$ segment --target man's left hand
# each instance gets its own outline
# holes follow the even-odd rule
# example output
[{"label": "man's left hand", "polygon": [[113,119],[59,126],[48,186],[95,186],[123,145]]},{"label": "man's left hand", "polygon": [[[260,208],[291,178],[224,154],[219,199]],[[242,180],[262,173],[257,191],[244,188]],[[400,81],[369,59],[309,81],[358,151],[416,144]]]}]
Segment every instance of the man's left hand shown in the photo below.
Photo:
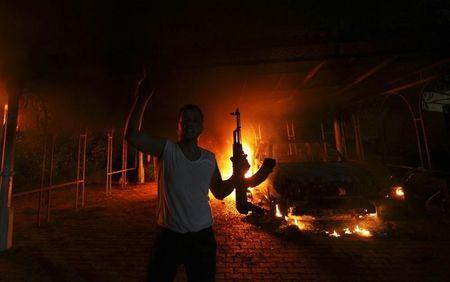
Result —
[{"label": "man's left hand", "polygon": [[[248,161],[246,156],[242,156],[244,157],[234,159],[232,160],[233,166],[233,176],[236,176],[245,175],[251,167],[249,162]],[[238,175],[234,175],[237,173],[238,173]]]}]

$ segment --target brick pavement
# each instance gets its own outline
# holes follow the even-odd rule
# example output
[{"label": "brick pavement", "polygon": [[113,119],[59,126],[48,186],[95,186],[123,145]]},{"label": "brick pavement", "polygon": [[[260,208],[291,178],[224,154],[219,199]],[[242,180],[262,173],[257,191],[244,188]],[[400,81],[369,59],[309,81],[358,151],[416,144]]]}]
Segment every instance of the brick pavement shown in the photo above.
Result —
[{"label": "brick pavement", "polygon": [[[86,209],[73,210],[73,191],[66,190],[53,193],[52,223],[40,228],[36,228],[36,198],[30,197],[13,201],[16,211],[14,241],[15,248],[0,254],[0,281],[143,281],[148,254],[154,237],[156,201],[156,188],[153,184],[129,187],[125,190],[114,189],[113,197],[105,199],[102,187],[88,187]],[[218,244],[217,280],[236,281],[286,281],[293,280],[316,281],[400,281],[448,281],[450,261],[450,239],[445,237],[437,240],[426,238],[410,238],[398,236],[381,239],[331,238],[322,236],[294,233],[289,236],[268,232],[257,226],[246,222],[245,218],[234,211],[232,204],[213,200],[212,205],[215,217],[215,227]],[[185,281],[185,273],[180,269],[176,280]]]}]

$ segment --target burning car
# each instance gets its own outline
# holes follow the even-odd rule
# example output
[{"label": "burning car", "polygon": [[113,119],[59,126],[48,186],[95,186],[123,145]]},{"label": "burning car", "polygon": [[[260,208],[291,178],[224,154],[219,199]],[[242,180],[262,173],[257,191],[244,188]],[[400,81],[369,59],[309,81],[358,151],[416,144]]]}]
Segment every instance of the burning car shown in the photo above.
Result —
[{"label": "burning car", "polygon": [[[335,159],[329,158],[333,155],[332,148],[328,148],[328,157],[326,162],[321,144],[317,143],[301,144],[296,144],[296,150],[285,150],[289,152],[296,152],[292,154],[282,154],[283,150],[281,147],[292,147],[292,144],[271,144],[267,146],[270,152],[260,147],[256,152],[255,157],[273,156],[278,162],[274,173],[269,180],[263,185],[251,190],[254,203],[272,210],[277,205],[280,212],[285,215],[291,213],[302,215],[311,215],[315,217],[326,217],[330,215],[345,214],[353,216],[376,213],[376,202],[385,184],[383,180],[390,174],[381,168],[359,162],[345,161],[340,161],[338,154],[334,152]],[[309,148],[308,151],[302,148]]]}]

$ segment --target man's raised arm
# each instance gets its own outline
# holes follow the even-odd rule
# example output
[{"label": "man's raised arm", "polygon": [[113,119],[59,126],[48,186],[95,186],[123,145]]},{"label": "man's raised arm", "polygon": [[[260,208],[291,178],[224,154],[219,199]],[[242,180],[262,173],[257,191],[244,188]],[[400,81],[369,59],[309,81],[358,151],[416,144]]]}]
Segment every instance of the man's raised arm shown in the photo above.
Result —
[{"label": "man's raised arm", "polygon": [[127,142],[138,150],[142,152],[156,156],[161,156],[166,142],[165,139],[154,137],[141,132],[141,125],[144,112],[148,102],[154,93],[154,86],[148,77],[144,74],[144,78],[138,83],[137,89],[136,98],[126,123],[124,135]]}]

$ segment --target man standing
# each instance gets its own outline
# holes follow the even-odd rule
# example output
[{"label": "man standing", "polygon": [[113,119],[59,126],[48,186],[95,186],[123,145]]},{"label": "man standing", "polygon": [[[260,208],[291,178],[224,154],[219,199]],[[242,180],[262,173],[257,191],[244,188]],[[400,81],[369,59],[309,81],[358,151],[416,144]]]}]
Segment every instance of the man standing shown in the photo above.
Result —
[{"label": "man standing", "polygon": [[[137,96],[126,124],[125,137],[130,144],[140,151],[158,157],[159,166],[158,179],[158,200],[157,223],[161,228],[153,247],[148,272],[148,280],[153,281],[173,281],[179,265],[184,264],[189,281],[214,281],[216,265],[216,242],[214,232],[212,228],[213,220],[208,194],[209,188],[216,199],[222,199],[229,195],[234,189],[234,175],[227,180],[222,180],[214,154],[198,146],[198,138],[203,130],[203,113],[199,107],[193,104],[182,107],[179,112],[177,128],[178,142],[174,143],[167,139],[154,137],[140,131],[140,125],[145,108],[154,91],[154,84],[146,77],[138,83]],[[238,168],[247,171],[250,167],[248,162],[245,158],[232,164]]]}]

